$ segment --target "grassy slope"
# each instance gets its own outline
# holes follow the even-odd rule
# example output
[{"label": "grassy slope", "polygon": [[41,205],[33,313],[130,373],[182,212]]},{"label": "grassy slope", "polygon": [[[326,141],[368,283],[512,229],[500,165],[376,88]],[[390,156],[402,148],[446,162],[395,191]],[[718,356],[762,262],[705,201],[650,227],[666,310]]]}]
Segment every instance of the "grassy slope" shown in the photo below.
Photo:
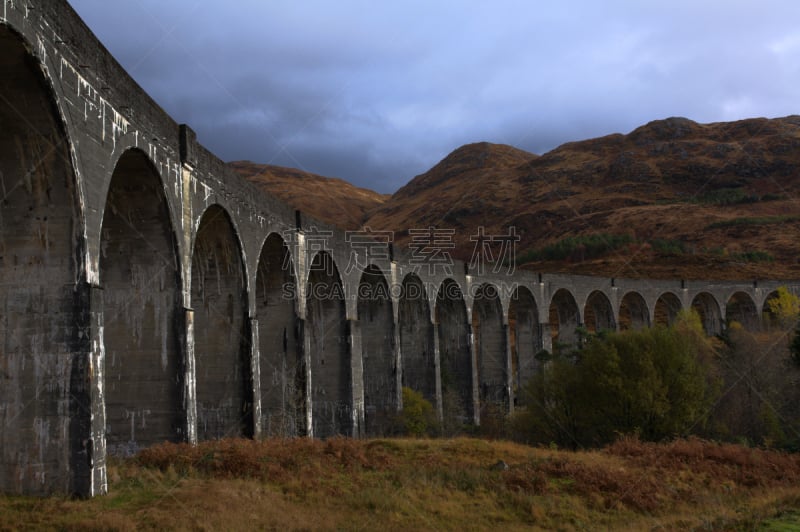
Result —
[{"label": "grassy slope", "polygon": [[[533,448],[505,442],[468,439],[442,440],[298,440],[257,442],[238,440],[204,443],[197,447],[167,444],[150,449],[136,459],[110,466],[110,495],[86,501],[51,498],[0,497],[0,529],[34,528],[139,530],[144,529],[447,529],[451,530],[556,528],[561,529],[682,529],[700,527],[751,529],[755,526],[797,521],[797,515],[789,512],[800,503],[800,456],[690,440],[659,446],[626,439],[604,450],[577,453]],[[507,471],[493,467],[501,459],[509,465]]]},{"label": "grassy slope", "polygon": [[[708,279],[800,278],[800,130],[800,116],[774,119],[760,118],[702,125],[680,117],[654,121],[631,132],[564,144],[540,157],[510,146],[481,142],[460,147],[424,174],[416,177],[390,197],[352,186],[348,183],[287,168],[243,162],[229,163],[234,170],[284,201],[324,221],[352,231],[366,225],[375,230],[394,230],[397,249],[408,248],[408,229],[434,227],[456,230],[454,257],[469,260],[475,244],[470,239],[482,225],[487,235],[505,234],[512,225],[522,239],[517,247],[517,258],[568,238],[611,235],[629,235],[632,243],[590,258],[579,251],[563,259],[517,261],[539,272],[566,272],[616,277]],[[669,247],[682,246],[679,253],[663,250],[664,240]],[[662,247],[653,246],[656,239],[662,240]]]},{"label": "grassy slope", "polygon": [[[545,260],[529,263],[530,269],[623,277],[678,278],[800,278],[800,221],[798,205],[800,194],[800,116],[775,119],[753,119],[727,123],[700,124],[681,118],[653,121],[626,135],[616,134],[563,145],[539,157],[508,146],[483,143],[462,146],[427,172],[417,177],[369,215],[367,223],[373,228],[399,230],[398,245],[408,242],[404,229],[433,226],[456,229],[457,257],[469,260],[474,244],[468,239],[483,225],[487,234],[506,234],[508,226],[514,226],[521,237],[519,255],[569,237],[607,234],[632,236],[636,243],[594,259]],[[660,253],[649,244],[657,238],[683,242],[685,249],[680,255]],[[757,262],[746,257],[754,252],[770,253],[773,262]],[[737,194],[754,201],[719,201]]]},{"label": "grassy slope", "polygon": [[290,205],[325,222],[346,230],[356,230],[361,227],[367,212],[376,208],[388,199],[388,196],[366,189],[357,187],[341,179],[324,177],[299,170],[271,165],[258,164],[246,161],[229,162],[229,166],[241,176]]}]

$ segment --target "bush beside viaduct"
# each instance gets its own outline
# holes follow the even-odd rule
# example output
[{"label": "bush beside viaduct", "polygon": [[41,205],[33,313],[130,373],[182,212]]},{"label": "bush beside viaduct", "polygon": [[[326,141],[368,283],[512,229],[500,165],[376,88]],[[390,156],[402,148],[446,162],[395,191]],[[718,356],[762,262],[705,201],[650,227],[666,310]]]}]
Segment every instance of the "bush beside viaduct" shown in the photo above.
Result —
[{"label": "bush beside viaduct", "polygon": [[680,309],[697,308],[708,334],[719,334],[730,319],[756,329],[780,282],[655,281],[514,272],[486,274],[455,260],[449,268],[422,268],[412,255],[389,244],[354,246],[346,233],[309,218],[236,176],[197,142],[191,128],[175,123],[123,70],[64,0],[3,1],[0,23],[0,305],[0,491],[31,494],[72,493],[89,496],[106,492],[106,459],[163,441],[195,441],[227,437],[378,435],[401,406],[403,385],[418,390],[435,405],[440,417],[478,424],[490,404],[513,410],[520,385],[536,371],[536,352],[574,342],[578,325],[594,330],[643,327],[672,321]]}]

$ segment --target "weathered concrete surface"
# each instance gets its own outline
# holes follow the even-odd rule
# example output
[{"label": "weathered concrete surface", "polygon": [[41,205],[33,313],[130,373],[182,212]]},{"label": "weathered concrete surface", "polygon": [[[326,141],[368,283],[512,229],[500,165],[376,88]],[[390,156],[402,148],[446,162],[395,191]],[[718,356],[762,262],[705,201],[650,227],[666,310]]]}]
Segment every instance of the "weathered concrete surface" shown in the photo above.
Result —
[{"label": "weathered concrete surface", "polygon": [[[400,384],[416,389],[434,403],[444,422],[479,423],[482,408],[490,404],[512,408],[520,388],[537,371],[536,352],[576,343],[575,329],[632,328],[673,321],[679,309],[697,308],[709,335],[721,332],[731,318],[755,328],[780,284],[798,293],[799,283],[628,280],[522,272],[494,274],[471,272],[460,261],[443,268],[422,267],[404,250],[385,245],[357,248],[345,234],[292,209],[230,173],[222,162],[198,144],[191,128],[176,124],[117,64],[64,0],[5,1],[0,18],[0,299],[0,491],[43,494],[55,492],[94,495],[106,491],[106,454],[126,454],[156,442],[240,436],[355,435],[382,433],[385,420],[401,406]],[[364,286],[390,295],[374,297],[360,293]]]},{"label": "weathered concrete surface", "polygon": [[365,431],[368,436],[390,435],[398,408],[397,379],[397,362],[395,358],[395,350],[394,319],[389,285],[383,273],[377,267],[371,266],[364,271],[359,287],[358,316],[362,349]]},{"label": "weathered concrete surface", "polygon": [[410,388],[420,393],[433,404],[437,405],[438,389],[437,380],[438,370],[434,337],[434,331],[429,302],[429,298],[422,280],[416,274],[410,273],[402,281],[399,293],[397,326],[399,330],[399,338],[402,369],[402,385]]},{"label": "weathered concrete surface", "polygon": [[256,314],[258,318],[260,391],[261,403],[261,434],[266,436],[293,437],[304,433],[305,404],[303,399],[305,391],[303,363],[298,347],[299,327],[292,291],[296,288],[296,284],[290,250],[283,239],[273,232],[265,241],[259,261],[256,283]]},{"label": "weathered concrete surface", "polygon": [[[169,225],[168,209],[159,178],[142,152],[132,149],[119,160],[112,176],[102,231],[100,266],[102,288],[105,349],[105,372],[106,439],[108,452],[117,455],[131,455],[140,448],[164,441],[183,441],[183,412],[180,399],[182,387],[180,345],[177,328],[180,299],[177,256],[173,234]],[[142,396],[142,389],[148,392]]]}]

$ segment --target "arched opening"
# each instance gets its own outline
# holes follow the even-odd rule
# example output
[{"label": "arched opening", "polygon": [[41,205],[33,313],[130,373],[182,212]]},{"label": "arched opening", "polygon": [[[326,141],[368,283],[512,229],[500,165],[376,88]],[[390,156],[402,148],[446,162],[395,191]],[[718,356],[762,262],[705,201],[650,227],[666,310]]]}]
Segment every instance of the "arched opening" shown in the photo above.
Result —
[{"label": "arched opening", "polygon": [[567,290],[562,288],[556,291],[552,298],[549,308],[549,318],[552,341],[553,351],[558,352],[567,353],[576,348],[577,348],[577,340],[576,330],[580,323],[580,314],[578,306],[572,294]]},{"label": "arched opening", "polygon": [[88,437],[88,431],[81,430],[89,418],[85,364],[89,340],[79,332],[88,322],[88,310],[81,307],[80,291],[77,286],[83,241],[75,180],[66,130],[59,116],[54,96],[38,62],[28,51],[23,39],[4,26],[0,28],[0,146],[0,322],[0,491],[22,493],[68,492],[75,489],[75,462],[84,458],[81,439]]},{"label": "arched opening", "polygon": [[707,335],[712,336],[722,333],[722,325],[720,308],[715,298],[709,293],[705,292],[701,292],[692,300],[692,307],[699,315],[705,331]]},{"label": "arched opening", "polygon": [[666,292],[661,294],[656,303],[654,311],[654,323],[662,326],[667,327],[673,324],[682,308],[681,302],[677,295],[671,292]]},{"label": "arched opening", "polygon": [[261,432],[268,437],[294,437],[305,433],[305,375],[301,358],[302,350],[298,348],[298,336],[296,306],[296,286],[292,258],[288,247],[279,235],[272,233],[265,241],[261,251],[256,278],[256,315],[258,322],[259,356],[261,403]]},{"label": "arched opening", "polygon": [[776,289],[768,294],[764,301],[762,312],[762,322],[766,328],[772,329],[781,328],[780,318],[774,310],[771,302],[777,302],[780,295]]},{"label": "arched opening", "polygon": [[637,330],[650,326],[650,318],[647,304],[644,298],[638,292],[628,292],[622,299],[620,304],[619,319],[619,326],[620,330]]},{"label": "arched opening", "polygon": [[512,295],[509,310],[509,330],[512,372],[511,384],[513,397],[518,404],[522,404],[524,399],[522,389],[539,368],[536,356],[542,348],[542,340],[539,331],[539,318],[537,306],[534,297],[526,287],[518,287]]},{"label": "arched opening", "polygon": [[364,378],[365,430],[367,436],[380,436],[389,434],[397,411],[398,397],[396,363],[394,359],[394,328],[392,302],[388,284],[380,269],[374,266],[369,266],[362,275],[359,286],[358,317],[361,335],[363,372]]},{"label": "arched opening", "polygon": [[752,331],[756,331],[760,329],[760,321],[755,303],[749,294],[740,291],[733,294],[729,299],[726,305],[726,322],[729,324],[736,321],[746,329]]},{"label": "arched opening", "polygon": [[442,408],[445,426],[464,425],[474,422],[474,409],[472,383],[472,361],[466,307],[462,292],[458,284],[453,279],[446,279],[440,287],[435,306],[436,321],[439,331],[440,372],[442,396]]},{"label": "arched opening", "polygon": [[181,441],[184,437],[185,414],[182,404],[182,375],[176,312],[180,303],[179,271],[175,241],[167,202],[160,177],[142,152],[131,149],[119,159],[112,176],[104,212],[101,237],[100,280],[103,291],[105,366],[106,445],[109,454],[125,456],[134,454],[140,448],[165,441]]},{"label": "arched opening", "polygon": [[496,287],[490,284],[482,284],[475,293],[472,316],[473,334],[478,372],[478,389],[482,420],[490,416],[500,415],[507,410],[509,396],[506,339],[502,310]]},{"label": "arched opening", "polygon": [[584,321],[586,329],[591,333],[597,333],[601,331],[612,331],[616,329],[616,324],[612,305],[608,298],[602,291],[596,290],[591,293],[587,299],[584,309]]},{"label": "arched opening", "polygon": [[249,337],[246,320],[247,304],[244,270],[239,244],[230,218],[220,206],[215,205],[208,208],[202,217],[196,234],[192,258],[192,304],[194,312],[197,424],[198,440],[246,436],[252,434],[252,399],[249,395]]},{"label": "arched opening", "polygon": [[338,270],[331,256],[321,251],[313,259],[308,278],[306,332],[308,338],[311,378],[312,433],[314,437],[324,438],[336,435],[352,435],[353,429],[352,379],[349,334],[346,312],[344,290]]},{"label": "arched opening", "polygon": [[436,404],[436,374],[434,340],[434,334],[427,294],[424,285],[419,277],[414,274],[409,274],[404,279],[399,301],[398,316],[399,336],[401,352],[402,384],[421,393],[431,404]]}]

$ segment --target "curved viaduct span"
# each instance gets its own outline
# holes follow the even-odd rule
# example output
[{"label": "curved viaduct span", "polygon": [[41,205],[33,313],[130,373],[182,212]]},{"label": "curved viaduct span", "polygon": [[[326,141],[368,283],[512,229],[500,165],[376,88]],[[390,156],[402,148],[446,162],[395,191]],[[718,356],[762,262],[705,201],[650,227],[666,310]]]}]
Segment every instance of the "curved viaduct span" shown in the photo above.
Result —
[{"label": "curved viaduct span", "polygon": [[90,495],[106,491],[105,461],[108,454],[127,454],[158,441],[194,441],[233,436],[313,436],[381,434],[401,404],[401,385],[417,389],[433,402],[442,418],[478,423],[492,403],[511,410],[519,384],[532,375],[537,351],[572,342],[579,323],[590,330],[638,327],[671,320],[680,308],[697,307],[709,334],[719,333],[731,317],[755,327],[778,282],[729,283],[630,280],[529,273],[482,275],[455,261],[450,268],[425,268],[388,244],[355,246],[346,234],[304,216],[230,173],[223,163],[198,144],[190,128],[175,123],[120,67],[65,1],[4,1],[0,15],[0,249],[0,340],[0,491],[32,493],[67,492]]}]

